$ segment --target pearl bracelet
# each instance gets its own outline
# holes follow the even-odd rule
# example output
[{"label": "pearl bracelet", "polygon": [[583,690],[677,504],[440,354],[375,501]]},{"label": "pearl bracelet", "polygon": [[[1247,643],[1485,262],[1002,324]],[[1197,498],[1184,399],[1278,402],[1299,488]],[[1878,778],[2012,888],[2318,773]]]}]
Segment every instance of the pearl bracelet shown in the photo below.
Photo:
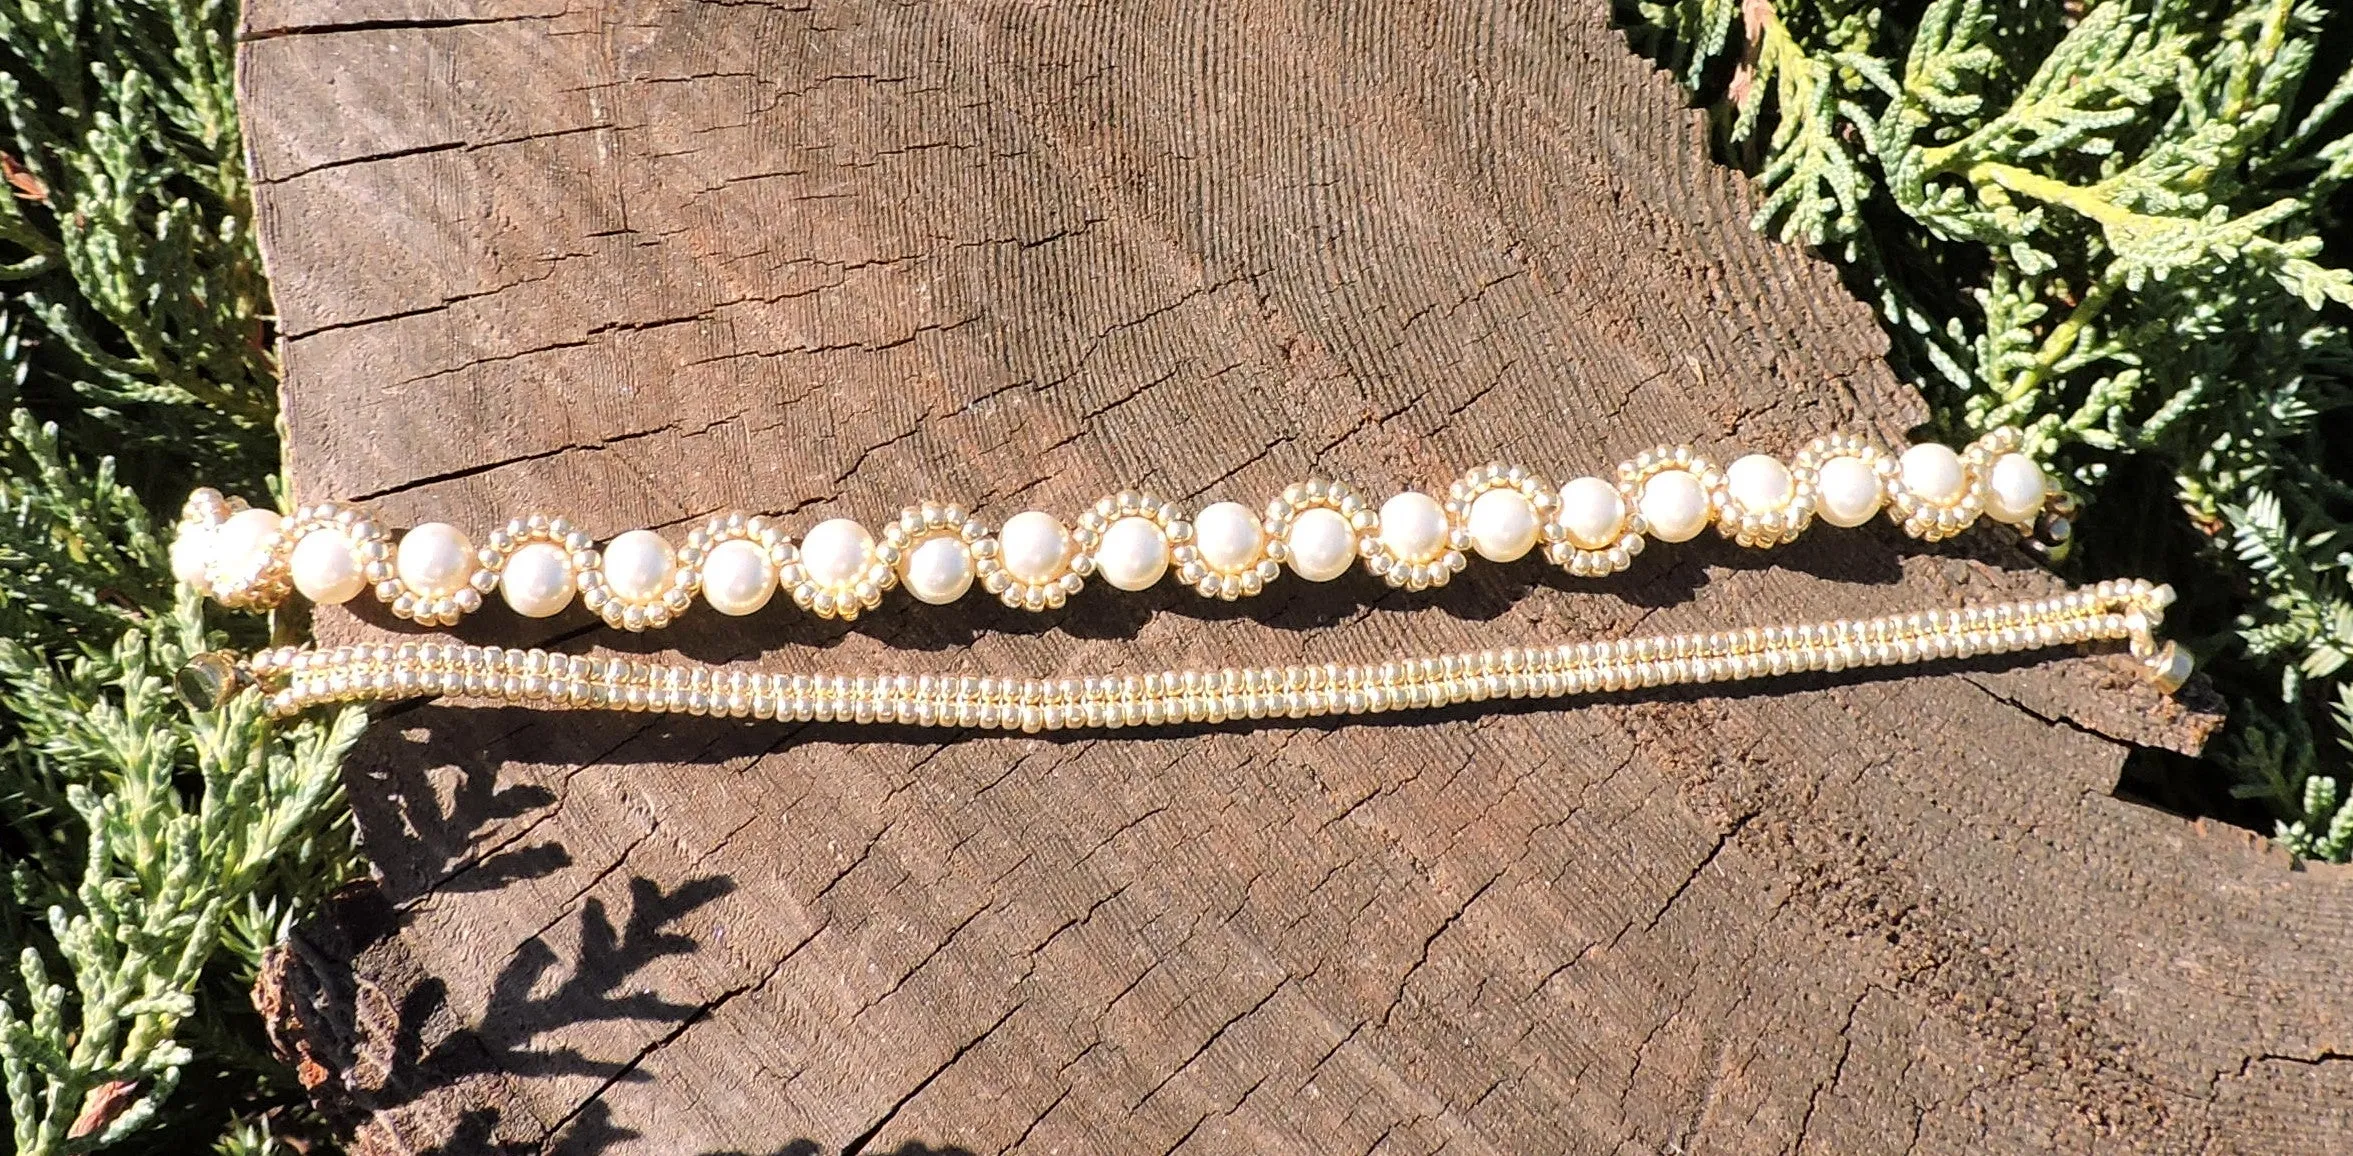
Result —
[{"label": "pearl bracelet", "polygon": [[1815,439],[1788,461],[1753,453],[1720,468],[1689,446],[1657,447],[1617,466],[1614,480],[1588,475],[1558,486],[1524,467],[1492,464],[1469,471],[1439,496],[1411,489],[1375,504],[1348,483],[1319,479],[1290,485],[1261,511],[1223,500],[1189,515],[1181,505],[1131,491],[1101,499],[1071,524],[1044,510],[1017,512],[994,531],[959,505],[927,503],[905,509],[877,535],[847,517],[819,522],[795,542],[773,518],[737,513],[710,518],[676,547],[652,530],[627,530],[601,546],[565,518],[537,514],[507,522],[479,546],[453,524],[426,522],[398,536],[361,510],[333,502],[304,506],[289,518],[204,489],[189,497],[170,551],[174,576],[231,608],[270,609],[295,591],[316,604],[344,603],[370,590],[397,615],[426,625],[453,625],[496,592],[516,614],[541,619],[562,612],[576,597],[613,627],[635,631],[665,626],[700,599],[719,614],[753,615],[782,590],[801,608],[823,617],[856,618],[899,586],[927,604],[954,603],[977,584],[1009,606],[1037,610],[1059,607],[1092,576],[1125,591],[1145,590],[1171,574],[1202,596],[1230,600],[1257,594],[1286,570],[1311,583],[1333,580],[1358,563],[1392,586],[1417,590],[1445,584],[1470,556],[1510,563],[1535,550],[1576,576],[1601,576],[1625,569],[1648,541],[1687,542],[1713,524],[1724,537],[1757,549],[1792,541],[1817,517],[1837,527],[1857,527],[1883,511],[1909,535],[1932,542],[1961,532],[1981,516],[2030,529],[2042,513],[2050,487],[2014,429],[2000,429],[1959,450],[1927,443],[1894,453],[1848,433]]},{"label": "pearl bracelet", "polygon": [[1535,699],[1976,657],[2094,641],[2126,641],[2165,692],[2178,688],[2190,672],[2187,654],[2153,636],[2173,591],[2144,581],[2118,580],[2043,599],[1802,625],[1504,649],[1368,664],[1300,665],[1075,678],[987,677],[925,674],[831,675],[775,672],[451,644],[410,643],[267,650],[242,663],[223,654],[202,655],[183,671],[183,692],[216,702],[243,685],[259,686],[277,717],[323,704],[397,700],[430,695],[546,709],[602,709],[763,719],[1039,731],[1353,715],[1510,699]]}]

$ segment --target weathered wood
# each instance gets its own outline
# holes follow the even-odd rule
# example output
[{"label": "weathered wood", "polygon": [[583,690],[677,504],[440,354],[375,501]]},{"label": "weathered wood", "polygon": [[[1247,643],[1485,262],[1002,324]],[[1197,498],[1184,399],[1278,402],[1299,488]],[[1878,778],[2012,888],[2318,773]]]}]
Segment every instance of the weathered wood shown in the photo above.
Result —
[{"label": "weathered wood", "polygon": [[[2248,833],[2186,822],[2112,797],[2130,742],[2195,745],[2214,720],[2160,701],[2118,660],[2088,656],[2026,671],[1983,667],[1464,717],[1054,741],[417,708],[387,716],[351,767],[350,790],[380,881],[301,934],[269,987],[280,1032],[330,1102],[359,1115],[361,1151],[978,1152],[2343,1151],[2353,1089],[2347,873],[2295,867]],[[597,532],[685,525],[726,507],[876,518],[925,495],[1071,510],[1122,486],[1252,501],[1317,470],[1375,487],[1433,483],[1496,455],[1561,473],[1598,468],[1664,438],[1782,450],[1841,422],[1896,435],[1923,413],[1881,364],[1882,338],[1824,265],[1753,236],[1738,178],[1709,164],[1698,120],[1589,5],[628,3],[580,8],[559,0],[253,0],[241,64],[260,219],[282,313],[296,493],[368,499],[397,521],[568,511]],[[1091,591],[1060,615],[892,607],[849,628],[773,611],[746,628],[699,619],[650,639],[616,638],[573,617],[535,634],[485,614],[474,635],[819,665],[1045,672],[1332,657],[1867,612],[2049,584],[1993,536],[1922,552],[1890,532],[1822,533],[1767,558],[1705,543],[1660,552],[1623,579],[1588,585],[1530,566],[1482,569],[1431,595],[1291,584],[1240,608]],[[390,623],[325,614],[325,638],[382,636]]]}]

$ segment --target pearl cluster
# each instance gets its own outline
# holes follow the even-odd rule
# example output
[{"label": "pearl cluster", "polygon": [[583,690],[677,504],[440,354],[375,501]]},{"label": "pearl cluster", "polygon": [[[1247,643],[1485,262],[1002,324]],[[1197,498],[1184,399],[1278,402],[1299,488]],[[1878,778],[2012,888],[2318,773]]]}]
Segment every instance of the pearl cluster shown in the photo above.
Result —
[{"label": "pearl cluster", "polygon": [[287,520],[203,489],[190,498],[171,552],[176,576],[229,605],[264,609],[294,590],[316,603],[344,602],[369,588],[398,615],[431,625],[451,625],[495,592],[519,615],[546,618],[578,600],[617,629],[661,628],[701,600],[722,615],[752,615],[784,591],[799,608],[824,617],[856,618],[898,585],[928,604],[954,603],[976,585],[1010,606],[1040,611],[1060,606],[1094,576],[1121,590],[1145,590],[1171,574],[1205,598],[1252,597],[1287,571],[1308,582],[1332,581],[1357,564],[1392,586],[1416,590],[1445,584],[1472,556],[1507,563],[1536,552],[1579,577],[1625,570],[1650,540],[1680,544],[1709,528],[1745,546],[1764,548],[1794,540],[1814,519],[1855,527],[1884,511],[1908,533],[1930,541],[1952,536],[1982,517],[2030,527],[2050,492],[2044,473],[2006,428],[1959,450],[1926,443],[1893,454],[1849,433],[1815,439],[1787,462],[1757,453],[1719,467],[1690,446],[1660,446],[1618,466],[1613,477],[1583,476],[1559,485],[1524,467],[1490,463],[1466,473],[1440,495],[1408,489],[1376,504],[1347,483],[1320,478],[1292,485],[1261,509],[1221,500],[1188,515],[1181,505],[1132,490],[1099,500],[1072,525],[1046,510],[1020,511],[994,531],[955,504],[908,507],[878,535],[850,518],[827,519],[795,541],[772,519],[739,513],[711,518],[677,548],[653,530],[628,530],[600,546],[563,519],[539,515],[510,522],[479,547],[457,526],[431,521],[397,538],[366,514],[332,503],[304,507]]},{"label": "pearl cluster", "polygon": [[319,704],[442,695],[547,708],[608,709],[737,717],[1035,731],[1366,714],[1496,700],[1542,698],[1886,666],[2042,649],[2090,641],[2126,641],[2164,690],[2177,689],[2190,670],[2187,655],[2153,637],[2173,591],[2144,581],[2121,579],[2043,599],[1808,624],[1491,650],[1375,663],[1277,666],[1094,677],[1038,678],[898,674],[826,675],[565,655],[547,651],[422,643],[376,644],[320,650],[286,647],[256,654],[247,669],[268,694],[271,712],[285,716]]},{"label": "pearl cluster", "polygon": [[[272,510],[249,508],[242,499],[225,498],[211,489],[199,489],[188,498],[179,529],[167,556],[175,580],[211,595],[223,604],[240,609],[257,609],[276,605],[285,595],[288,579],[273,562],[284,545],[282,516]],[[338,582],[334,589],[345,601],[359,592]],[[345,558],[334,559],[344,571],[351,569]]]}]

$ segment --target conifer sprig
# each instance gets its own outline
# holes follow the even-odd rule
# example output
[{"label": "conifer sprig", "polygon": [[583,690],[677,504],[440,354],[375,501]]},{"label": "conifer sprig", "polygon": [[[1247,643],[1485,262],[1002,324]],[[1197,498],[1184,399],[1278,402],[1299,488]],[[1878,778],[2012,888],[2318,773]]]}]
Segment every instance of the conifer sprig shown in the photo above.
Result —
[{"label": "conifer sprig", "polygon": [[360,713],[273,728],[250,691],[218,709],[190,709],[169,692],[170,676],[190,654],[227,643],[196,599],[175,592],[153,508],[175,506],[197,478],[269,493],[278,458],[267,293],[253,245],[231,86],[235,6],[227,0],[0,0],[0,477],[0,848],[8,886],[0,904],[0,1104],[15,1151],[36,1156],[93,1151],[175,1121],[174,1150],[289,1152],[260,1121],[267,1108],[303,1103],[286,1070],[264,1052],[249,995],[263,951],[326,888],[357,875],[336,766],[359,730]]},{"label": "conifer sprig", "polygon": [[[2324,248],[2353,169],[2353,73],[2314,75],[2325,35],[2353,35],[2346,18],[2297,0],[2100,0],[2080,6],[1937,0],[1916,11],[1815,0],[1646,0],[1634,9],[1686,80],[1725,109],[1725,144],[1748,159],[1761,191],[1756,227],[1833,255],[1880,313],[1894,341],[1894,364],[1929,396],[1939,434],[1964,435],[2015,424],[2084,497],[2130,506],[2149,473],[2170,479],[2176,514],[2203,549],[2139,558],[2193,593],[2183,618],[2214,628],[2196,647],[2234,700],[2232,732],[2217,754],[2246,793],[2273,805],[2281,839],[2300,854],[2344,860],[2353,851],[2345,750],[2312,737],[2324,727],[2353,742],[2344,675],[2353,647],[2353,544],[2345,466],[2322,431],[2347,405],[2353,273]],[[2076,567],[2121,567],[2126,535],[2078,552]]]}]

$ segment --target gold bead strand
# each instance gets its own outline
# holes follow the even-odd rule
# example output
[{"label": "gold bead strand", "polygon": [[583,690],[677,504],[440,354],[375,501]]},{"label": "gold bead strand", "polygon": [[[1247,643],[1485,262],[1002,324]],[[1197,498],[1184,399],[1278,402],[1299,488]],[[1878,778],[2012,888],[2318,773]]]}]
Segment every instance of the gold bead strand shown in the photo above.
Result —
[{"label": "gold bead strand", "polygon": [[2176,689],[2189,672],[2186,654],[2154,637],[2173,592],[2142,580],[2118,580],[2048,598],[1868,618],[1424,656],[1372,664],[1276,666],[1076,678],[1034,678],[883,673],[819,675],[616,659],[594,660],[542,651],[408,643],[311,650],[281,648],[256,655],[248,665],[281,716],[325,703],[393,700],[433,694],[554,709],[612,709],[778,719],[1036,731],[1377,713],[1501,699],[1542,698],[1952,660],[2100,641],[2125,642],[2165,690]]}]

